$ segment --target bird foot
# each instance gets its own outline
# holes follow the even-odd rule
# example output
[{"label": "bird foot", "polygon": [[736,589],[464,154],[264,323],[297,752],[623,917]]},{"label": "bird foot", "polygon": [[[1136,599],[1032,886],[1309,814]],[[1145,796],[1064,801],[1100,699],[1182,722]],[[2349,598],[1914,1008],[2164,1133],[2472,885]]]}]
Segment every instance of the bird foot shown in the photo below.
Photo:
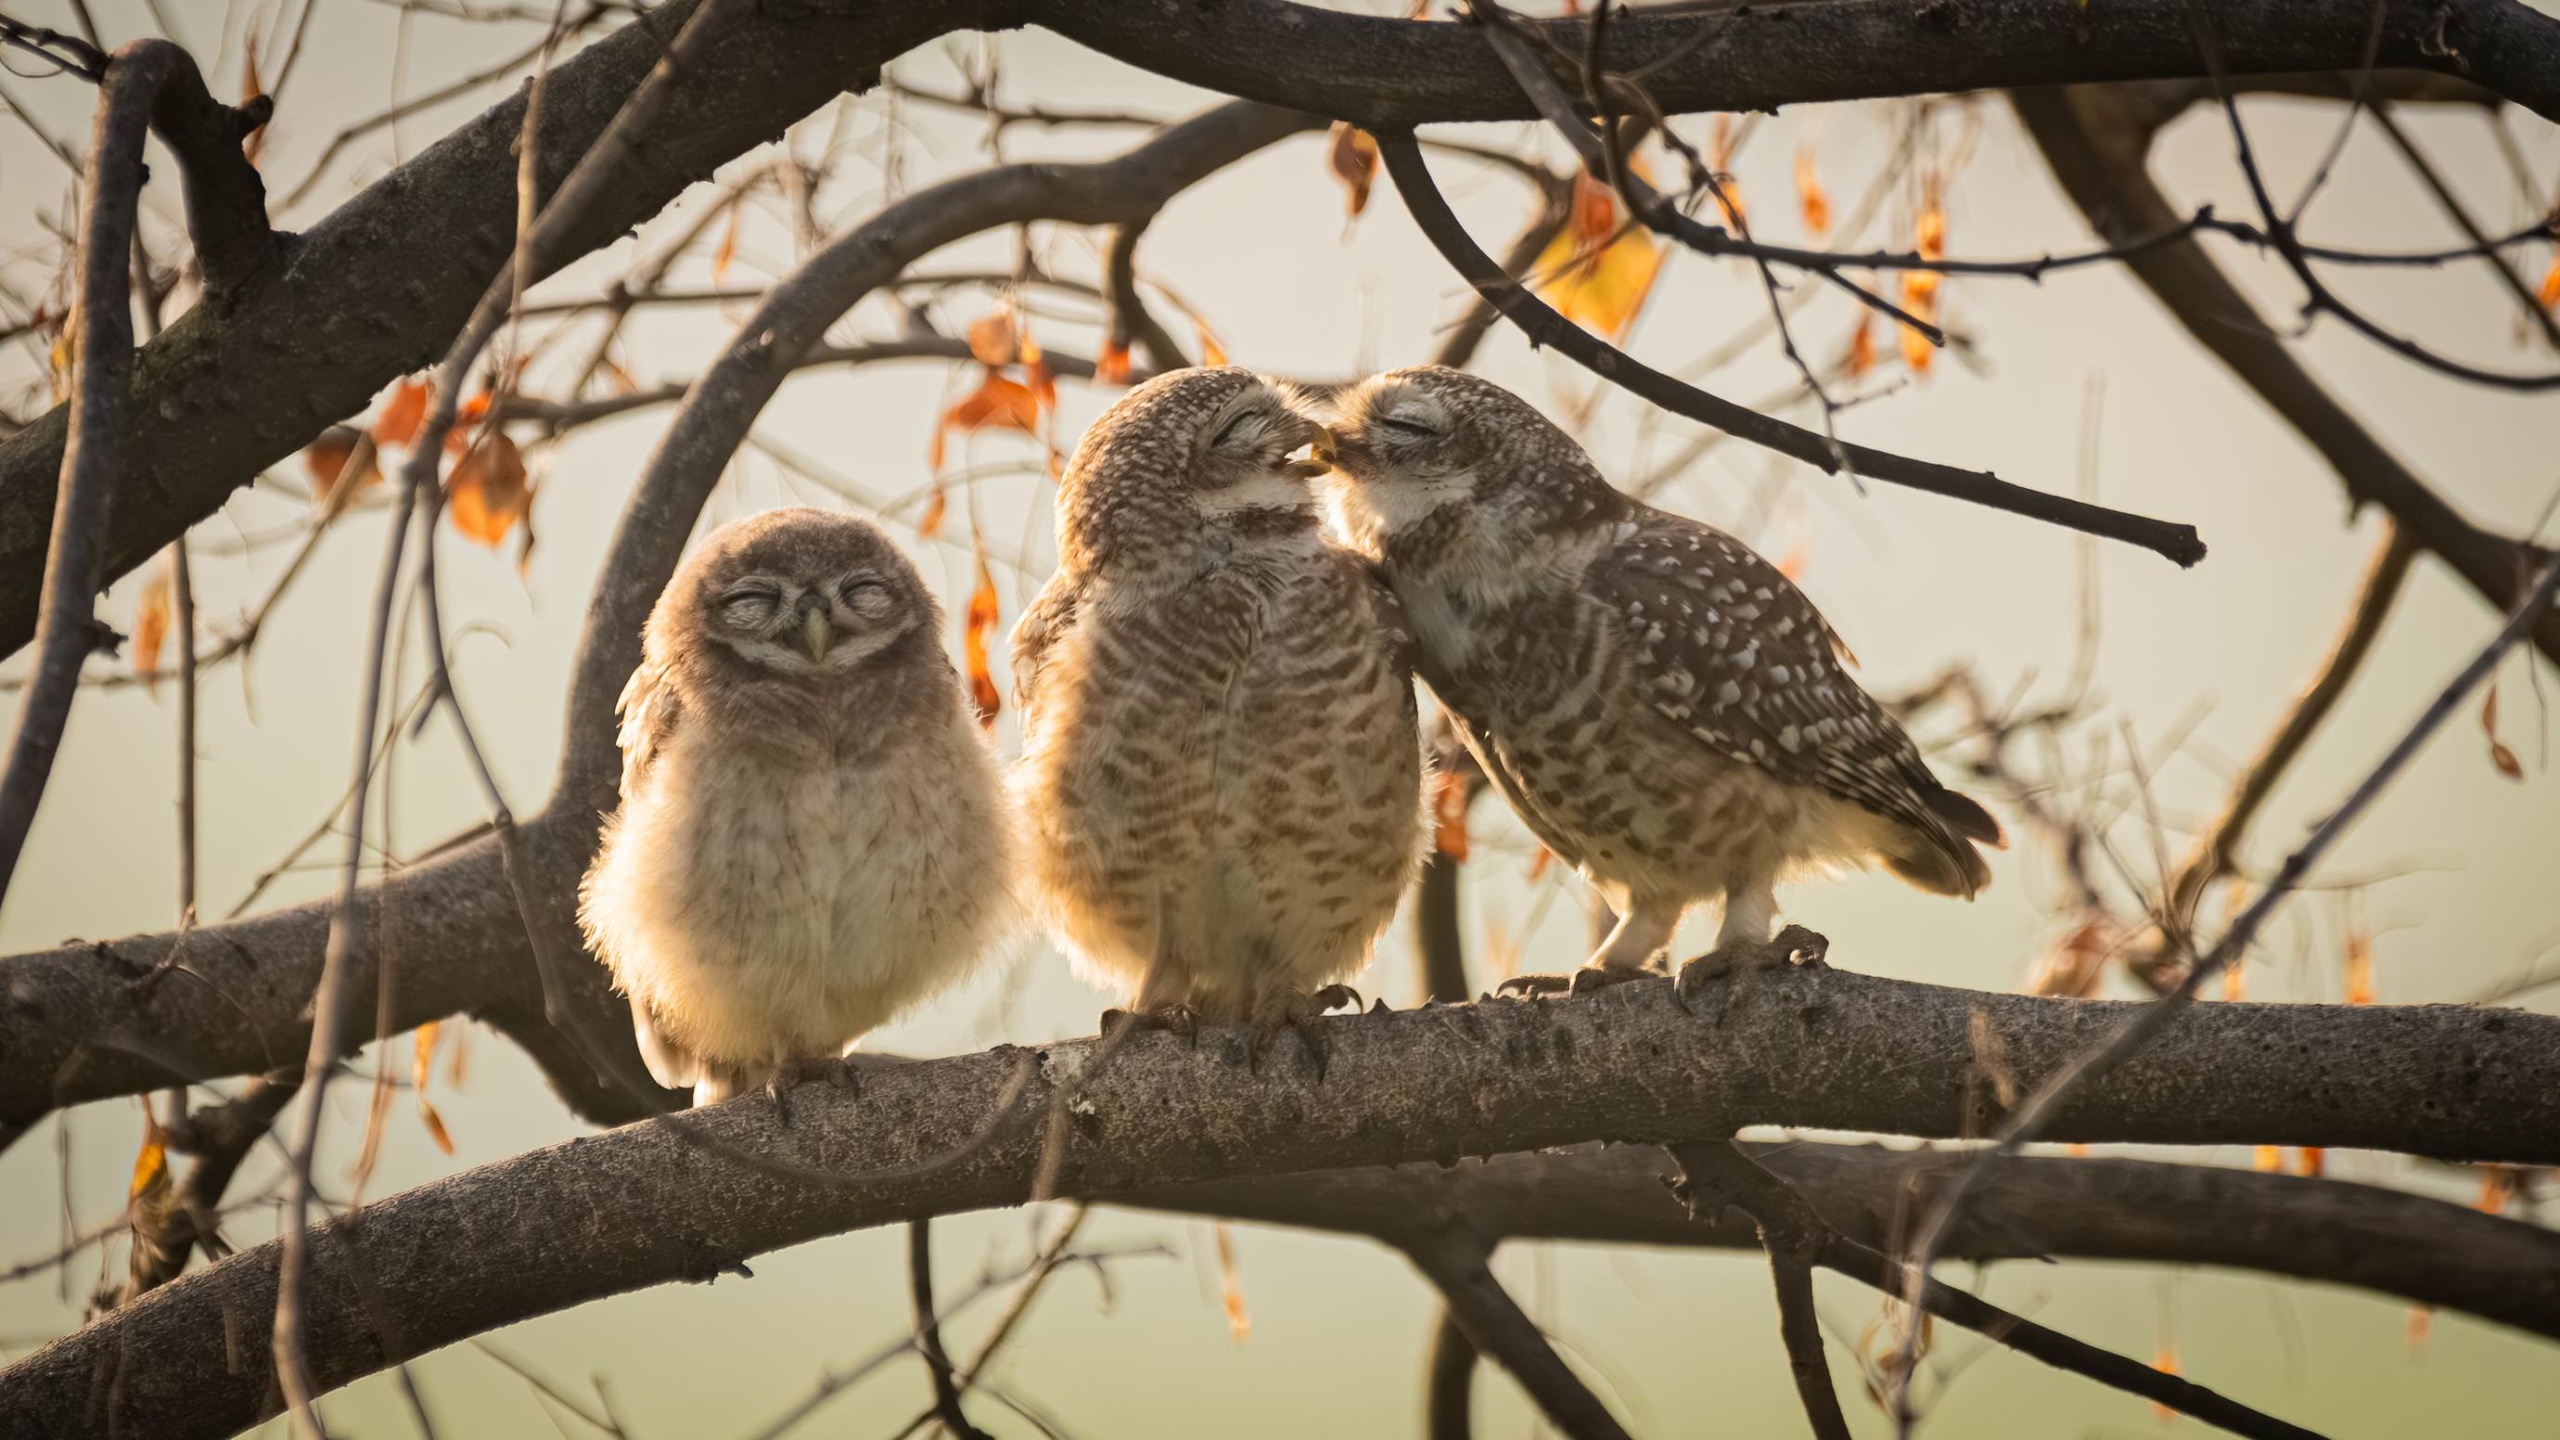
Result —
[{"label": "bird foot", "polygon": [[1768,941],[1731,941],[1688,962],[1679,972],[1675,982],[1675,995],[1684,1008],[1694,1008],[1692,1001],[1716,980],[1791,964],[1807,968],[1827,968],[1828,938],[1800,925],[1790,924]]},{"label": "bird foot", "polygon": [[790,1092],[802,1085],[819,1082],[855,1089],[858,1093],[859,1083],[851,1064],[836,1056],[808,1056],[789,1059],[779,1063],[769,1077],[764,1088],[775,1105],[777,1124],[785,1129],[791,1125]]},{"label": "bird foot", "polygon": [[1594,964],[1587,965],[1568,975],[1530,974],[1511,977],[1496,987],[1496,995],[1537,998],[1558,994],[1583,995],[1628,982],[1659,977],[1659,972],[1643,967],[1626,967]]},{"label": "bird foot", "polygon": [[1125,1028],[1133,1031],[1162,1030],[1180,1035],[1188,1046],[1196,1049],[1200,1020],[1196,1011],[1187,1004],[1175,1003],[1139,1010],[1112,1008],[1103,1012],[1097,1033],[1105,1037],[1113,1035],[1116,1029]]},{"label": "bird foot", "polygon": [[1317,1081],[1322,1082],[1329,1067],[1332,1044],[1324,1029],[1326,1022],[1321,1017],[1330,1009],[1346,1006],[1357,1012],[1362,998],[1348,985],[1335,984],[1322,987],[1311,993],[1283,990],[1266,997],[1257,1007],[1247,1026],[1248,1068],[1258,1074],[1260,1060],[1284,1028],[1295,1032],[1314,1063]]}]

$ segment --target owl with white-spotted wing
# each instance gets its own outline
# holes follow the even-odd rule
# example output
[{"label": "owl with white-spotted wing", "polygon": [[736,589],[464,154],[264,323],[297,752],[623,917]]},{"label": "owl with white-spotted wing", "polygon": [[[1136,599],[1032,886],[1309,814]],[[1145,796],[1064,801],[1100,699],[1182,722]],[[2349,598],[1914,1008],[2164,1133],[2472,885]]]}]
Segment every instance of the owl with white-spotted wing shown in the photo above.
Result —
[{"label": "owl with white-spotted wing", "polygon": [[901,1011],[964,978],[1009,920],[1015,847],[1000,774],[940,640],[942,612],[913,566],[879,528],[852,515],[782,508],[716,530],[679,569],[648,619],[644,661],[622,696],[623,797],[581,891],[580,920],[592,947],[630,1000],[643,1055],[657,1079],[708,1104],[746,1087],[779,1084],[797,1062],[834,1056]]},{"label": "owl with white-spotted wing", "polygon": [[1340,398],[1332,426],[1344,524],[1396,591],[1417,641],[1420,669],[1490,778],[1538,837],[1590,879],[1622,917],[1577,982],[1600,983],[1645,973],[1692,903],[1719,898],[1725,906],[1713,966],[1767,958],[1777,880],[1795,871],[1878,860],[1923,890],[1971,899],[1990,879],[1977,844],[2001,844],[2001,828],[1977,803],[1942,786],[1897,722],[1846,673],[1832,629],[1787,577],[1725,533],[1638,502],[1610,487],[1577,444],[1520,398],[1476,376],[1428,366],[1376,376]]},{"label": "owl with white-spotted wing", "polygon": [[1304,1023],[1310,1000],[1363,966],[1417,864],[1422,833],[1416,707],[1394,604],[1360,558],[1326,539],[1310,480],[1325,464],[1298,454],[1324,437],[1252,371],[1225,367],[1176,372],[1134,388],[1084,434],[1059,489],[1059,569],[1016,630],[1013,663],[1025,733],[1022,782],[1034,886],[1050,925],[1087,974],[1121,990],[1140,1013],[1184,1012],[1195,1019]]}]

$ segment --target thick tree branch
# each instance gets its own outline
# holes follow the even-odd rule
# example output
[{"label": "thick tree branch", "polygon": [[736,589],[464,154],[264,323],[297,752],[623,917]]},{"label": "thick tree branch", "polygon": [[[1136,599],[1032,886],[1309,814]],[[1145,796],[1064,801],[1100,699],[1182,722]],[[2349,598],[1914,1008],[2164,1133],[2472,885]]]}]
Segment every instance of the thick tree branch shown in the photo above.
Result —
[{"label": "thick tree branch", "polygon": [[[2338,473],[2352,508],[2378,504],[2416,545],[2442,559],[2497,610],[2511,609],[2537,565],[2539,552],[2475,526],[2397,458],[2311,375],[2191,235],[2127,259],[2128,267],[2185,328],[2303,436]],[[2012,91],[2010,101],[2066,192],[2100,236],[2116,242],[2158,230],[2178,217],[2144,166],[2157,127],[2210,91],[2178,86],[2082,86]],[[2560,663],[2560,614],[2543,616],[2530,638],[2543,655]]]},{"label": "thick tree branch", "polygon": [[1839,469],[1844,455],[1857,474],[2014,513],[2150,549],[2185,567],[2203,558],[2204,547],[2192,526],[2159,521],[2012,484],[1986,472],[1974,472],[1854,445],[1836,445],[1826,437],[1705,392],[1642,364],[1556,312],[1511,278],[1474,243],[1438,191],[1410,133],[1379,135],[1384,163],[1418,225],[1451,265],[1537,345],[1551,346],[1599,376],[1659,406],[1829,472]]},{"label": "thick tree branch", "polygon": [[[521,128],[522,97],[499,105],[345,205],[261,271],[226,315],[202,306],[139,357],[127,454],[117,473],[104,574],[122,575],[221,504],[231,492],[442,350],[505,255],[514,207],[505,150]],[[704,63],[699,97],[561,258],[618,237],[682,189],[847,89],[866,88],[886,61],[951,30],[1039,23],[1121,59],[1191,83],[1383,128],[1442,120],[1531,118],[1531,109],[1480,38],[1449,25],[1370,19],[1266,0],[1235,0],[1204,13],[1179,0],[920,0],[892,6],[811,6],[753,19]],[[1835,0],[1710,16],[1635,16],[1615,23],[1609,65],[1619,71],[1664,62],[1645,79],[1654,100],[1670,111],[1769,109],[1805,102],[2080,81],[2194,76],[2201,68],[2178,6],[2060,8],[2035,0],[1915,7],[1902,0]],[[2513,0],[2385,0],[2379,64],[2466,77],[2547,117],[2560,118],[2560,23]],[[2357,69],[2375,13],[2366,0],[2231,0],[2216,11],[2232,76]],[[26,643],[37,610],[36,558],[43,552],[66,427],[60,409],[0,444],[0,653]],[[563,175],[657,57],[652,27],[634,25],[591,46],[552,76],[541,169]],[[691,7],[676,0],[652,19],[676,24]],[[293,405],[241,404],[250,396],[297,396]],[[1569,45],[1582,33],[1568,22],[1554,32]]]},{"label": "thick tree branch", "polygon": [[[1137,1036],[1091,1086],[1061,1173],[1060,1194],[1087,1197],[1168,1185],[1518,1150],[1604,1137],[1651,1143],[1722,1134],[1752,1122],[1949,1137],[1983,1130],[1984,1087],[1969,1085],[1977,1026],[1997,1035],[2022,1082],[2033,1083],[2118,1026],[2135,1005],[1968,993],[1825,970],[1761,975],[1705,994],[1712,1019],[1691,1018],[1658,980],[1568,1001],[1488,1003],[1336,1019],[1326,1079],[1294,1048],[1249,1069],[1243,1032]],[[312,1248],[310,1366],[330,1386],[499,1324],[671,1278],[707,1278],[766,1250],[858,1226],[1021,1201],[1033,1180],[1052,1090],[1077,1081],[1097,1041],[1044,1048],[1038,1077],[988,1143],[952,1164],[877,1182],[814,1187],[741,1166],[651,1124],[573,1140],[420,1188],[321,1229]],[[2091,1142],[2266,1143],[2411,1149],[2441,1157],[2543,1164],[2560,1158],[2560,1018],[2453,1008],[2226,1005],[2200,1007],[2067,1108],[2050,1134]],[[220,1314],[264,1315],[272,1303],[275,1248],[269,1245],[165,1286],[0,1374],[0,1434],[79,1433],[97,1363],[129,1346],[158,1362],[125,1380],[123,1433],[225,1434],[266,1412],[270,1382],[261,1357],[227,1358]],[[716,1142],[852,1177],[946,1153],[979,1134],[1021,1071],[1011,1049],[866,1073],[861,1091],[804,1086],[784,1130],[760,1097],[690,1115]],[[2440,1109],[2407,1104],[2413,1095],[2446,1097]]]}]

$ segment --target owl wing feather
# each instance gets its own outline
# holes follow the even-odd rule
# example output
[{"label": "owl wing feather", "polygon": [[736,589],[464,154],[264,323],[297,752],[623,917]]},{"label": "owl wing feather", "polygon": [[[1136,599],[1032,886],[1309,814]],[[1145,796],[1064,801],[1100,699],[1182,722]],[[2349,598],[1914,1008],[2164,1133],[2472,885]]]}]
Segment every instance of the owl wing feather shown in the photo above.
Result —
[{"label": "owl wing feather", "polygon": [[670,742],[681,710],[680,699],[667,666],[653,659],[645,661],[634,671],[616,703],[620,724],[616,740],[624,756],[619,793],[627,801],[635,795],[654,761]]},{"label": "owl wing feather", "polygon": [[1924,853],[1888,856],[1895,868],[1928,888],[1969,894],[1988,877],[1971,841],[1999,844],[1999,827],[1977,804],[1941,785],[1899,724],[1848,675],[1837,657],[1837,638],[1821,615],[1784,574],[1732,538],[1698,522],[1647,508],[1587,573],[1588,594],[1617,614],[1642,699],[1718,754],[1764,770],[1785,783],[1813,788],[1893,821],[1925,841]]},{"label": "owl wing feather", "polygon": [[1016,624],[1011,641],[1011,674],[1016,710],[1027,717],[1035,710],[1046,660],[1058,642],[1074,629],[1083,595],[1082,583],[1062,571],[1054,574]]}]

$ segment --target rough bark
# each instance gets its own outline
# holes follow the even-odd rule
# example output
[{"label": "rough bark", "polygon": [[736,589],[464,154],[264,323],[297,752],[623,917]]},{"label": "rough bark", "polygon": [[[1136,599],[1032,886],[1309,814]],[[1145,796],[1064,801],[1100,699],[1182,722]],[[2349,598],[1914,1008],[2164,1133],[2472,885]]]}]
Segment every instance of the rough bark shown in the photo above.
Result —
[{"label": "rough bark", "polygon": [[[1061,1195],[1089,1197],[1155,1186],[1502,1152],[1604,1138],[1643,1143],[1716,1136],[1753,1122],[1939,1137],[1981,1132],[1986,1118],[1972,1031],[1987,1025],[2023,1085],[2068,1061],[2137,1006],[1980,994],[1830,971],[1790,971],[1708,990],[1702,1015],[1681,1010],[1667,981],[1632,984],[1571,1001],[1493,1002],[1337,1019],[1325,1078],[1294,1044],[1249,1067],[1242,1032],[1138,1036],[1090,1087],[1061,1171]],[[494,1326],[668,1279],[709,1279],[765,1251],[845,1229],[1023,1200],[1039,1164],[1051,1088],[1075,1080],[1096,1041],[1044,1048],[1037,1078],[986,1143],[949,1163],[864,1184],[860,1175],[947,1154],[979,1134],[1020,1066],[1011,1048],[865,1074],[859,1094],[817,1084],[796,1093],[787,1130],[760,1096],[690,1116],[715,1141],[849,1177],[824,1188],[742,1166],[651,1123],[572,1140],[424,1186],[321,1229],[312,1248],[310,1367],[320,1385],[335,1385]],[[2560,1158],[2560,1018],[2452,1007],[2363,1008],[2218,1004],[2195,1011],[2057,1118],[2052,1138],[2098,1142],[2261,1143],[2407,1149],[2444,1158],[2546,1163]],[[0,1373],[0,1434],[226,1434],[268,1412],[271,1380],[262,1353],[228,1353],[223,1316],[264,1317],[274,1300],[272,1244],[178,1280]],[[124,1353],[152,1356],[115,1386],[112,1423],[100,1381]]]}]

